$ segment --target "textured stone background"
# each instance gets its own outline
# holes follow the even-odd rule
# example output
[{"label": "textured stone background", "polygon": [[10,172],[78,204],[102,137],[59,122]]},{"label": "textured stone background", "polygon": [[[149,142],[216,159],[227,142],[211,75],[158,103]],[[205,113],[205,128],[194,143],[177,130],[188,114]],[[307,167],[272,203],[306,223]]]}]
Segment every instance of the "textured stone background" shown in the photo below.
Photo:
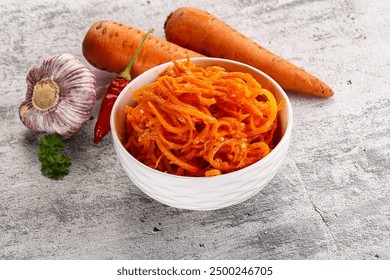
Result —
[{"label": "textured stone background", "polygon": [[[95,1],[91,0],[69,1],[43,1],[0,0],[0,123],[0,259],[390,259],[390,94],[390,1],[349,0],[307,1],[303,0],[165,1]],[[84,34],[93,22],[104,19],[120,21],[145,30],[154,27],[156,35],[163,37],[163,23],[170,12],[183,4],[207,9],[262,45],[323,79],[335,90],[334,98],[325,100],[289,93],[295,114],[292,144],[285,162],[278,174],[261,193],[241,204],[217,211],[197,212],[174,209],[152,200],[135,187],[119,166],[110,137],[106,138],[99,146],[92,143],[94,121],[88,122],[77,135],[68,142],[66,152],[73,160],[70,174],[61,181],[53,181],[41,175],[37,152],[37,142],[42,135],[30,132],[18,120],[18,106],[24,99],[26,87],[25,77],[28,70],[50,55],[67,52],[75,55],[86,64],[81,52],[81,44]],[[113,75],[93,69],[98,78],[99,99]],[[100,104],[99,100],[94,111],[95,117]]]}]

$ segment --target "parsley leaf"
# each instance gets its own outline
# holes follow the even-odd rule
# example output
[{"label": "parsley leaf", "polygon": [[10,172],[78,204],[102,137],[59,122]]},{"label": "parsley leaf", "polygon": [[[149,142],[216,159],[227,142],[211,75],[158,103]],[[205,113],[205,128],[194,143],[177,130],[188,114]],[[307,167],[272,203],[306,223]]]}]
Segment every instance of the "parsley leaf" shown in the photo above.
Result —
[{"label": "parsley leaf", "polygon": [[66,156],[59,153],[61,151],[65,148],[65,145],[61,138],[56,134],[51,134],[43,137],[40,141],[38,151],[38,157],[42,164],[41,169],[42,173],[46,175],[50,178],[57,180],[63,177],[68,174],[69,170],[67,169],[72,165],[70,158]]}]

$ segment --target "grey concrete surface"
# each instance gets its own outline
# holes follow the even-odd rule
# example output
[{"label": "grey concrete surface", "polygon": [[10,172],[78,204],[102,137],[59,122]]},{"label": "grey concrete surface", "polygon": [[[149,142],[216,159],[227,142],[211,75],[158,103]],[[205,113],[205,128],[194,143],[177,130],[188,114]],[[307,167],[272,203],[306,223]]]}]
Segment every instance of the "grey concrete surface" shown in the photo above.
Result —
[{"label": "grey concrete surface", "polygon": [[[69,1],[43,1],[0,0],[0,124],[0,259],[390,259],[390,75],[390,1],[349,0],[306,1],[302,0],[166,1],[95,1],[91,0]],[[82,55],[81,44],[84,34],[93,22],[104,19],[120,21],[145,30],[153,27],[157,36],[164,37],[163,24],[167,15],[176,8],[184,5],[197,6],[208,10],[265,47],[300,66],[327,82],[336,91],[332,99],[317,99],[289,92],[295,115],[292,143],[286,161],[276,176],[261,193],[238,205],[216,211],[198,212],[174,209],[152,200],[135,187],[122,170],[117,160],[110,136],[98,145],[92,144],[94,120],[89,121],[76,136],[68,141],[66,151],[73,161],[69,175],[58,182],[42,176],[37,155],[37,143],[42,134],[33,133],[24,127],[18,118],[18,107],[24,99],[26,88],[25,77],[30,68],[52,54],[73,53],[97,75],[99,100],[93,110],[96,116],[105,87],[114,76],[89,66]]]}]

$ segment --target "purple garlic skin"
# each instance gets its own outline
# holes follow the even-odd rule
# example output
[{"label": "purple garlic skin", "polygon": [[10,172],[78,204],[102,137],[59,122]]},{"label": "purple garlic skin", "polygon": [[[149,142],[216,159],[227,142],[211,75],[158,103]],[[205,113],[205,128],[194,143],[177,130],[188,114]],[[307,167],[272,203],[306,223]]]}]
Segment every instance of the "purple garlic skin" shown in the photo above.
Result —
[{"label": "purple garlic skin", "polygon": [[50,134],[56,133],[66,138],[69,138],[79,131],[83,124],[90,119],[94,105],[96,101],[96,79],[94,74],[80,62],[77,58],[70,54],[63,54],[49,57],[40,65],[35,66],[28,72],[27,79],[27,90],[25,100],[19,107],[19,115],[21,120],[25,126],[33,131],[43,131]]}]

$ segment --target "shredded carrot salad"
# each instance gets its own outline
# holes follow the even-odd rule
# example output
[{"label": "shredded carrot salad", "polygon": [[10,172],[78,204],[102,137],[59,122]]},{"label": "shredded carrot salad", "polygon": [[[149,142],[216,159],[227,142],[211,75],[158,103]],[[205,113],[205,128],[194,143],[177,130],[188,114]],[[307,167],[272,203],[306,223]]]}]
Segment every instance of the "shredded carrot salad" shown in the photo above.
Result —
[{"label": "shredded carrot salad", "polygon": [[234,171],[247,166],[261,159],[269,153],[275,144],[274,137],[277,126],[277,113],[284,105],[284,100],[278,104],[272,93],[261,86],[250,74],[238,72],[229,72],[218,66],[200,67],[193,64],[189,59],[182,61],[173,61],[173,65],[165,70],[154,83],[145,86],[134,93],[133,98],[138,104],[134,107],[126,106],[125,111],[127,115],[125,148],[136,158],[143,163],[155,169],[172,174],[187,176],[214,176]]}]

